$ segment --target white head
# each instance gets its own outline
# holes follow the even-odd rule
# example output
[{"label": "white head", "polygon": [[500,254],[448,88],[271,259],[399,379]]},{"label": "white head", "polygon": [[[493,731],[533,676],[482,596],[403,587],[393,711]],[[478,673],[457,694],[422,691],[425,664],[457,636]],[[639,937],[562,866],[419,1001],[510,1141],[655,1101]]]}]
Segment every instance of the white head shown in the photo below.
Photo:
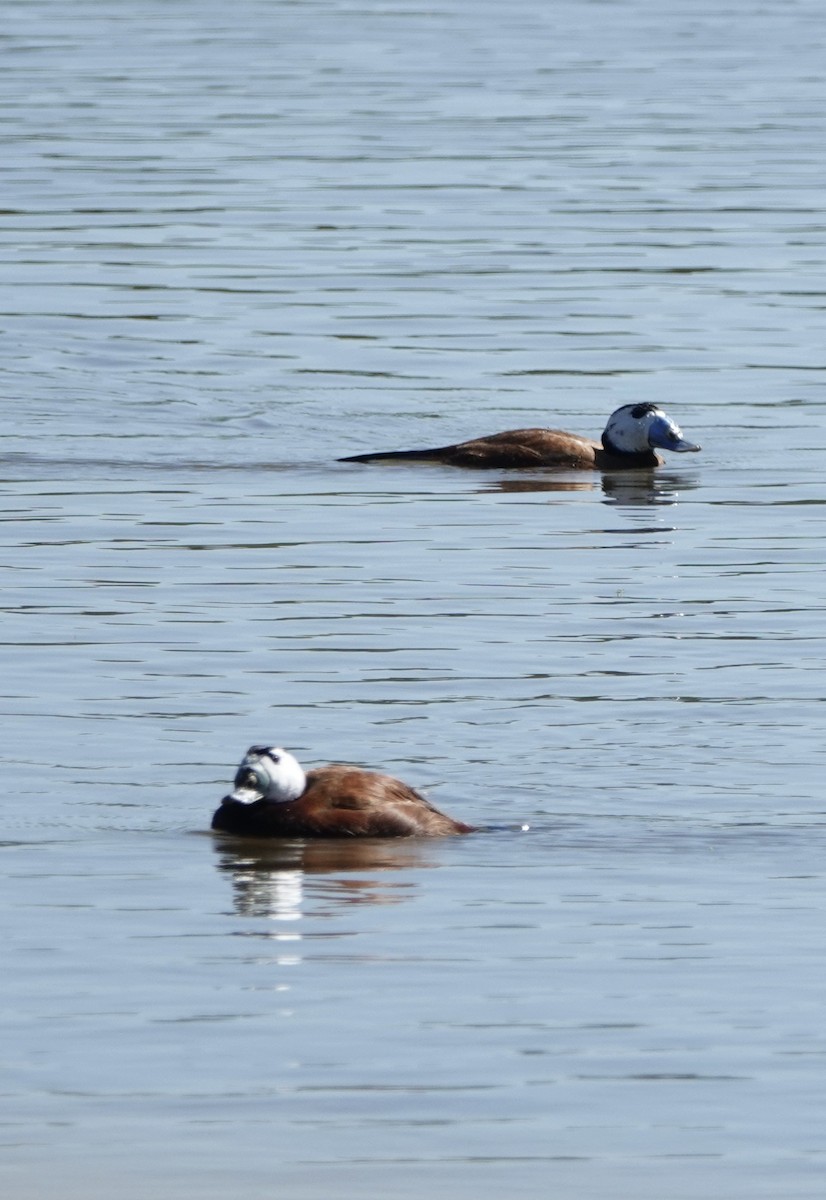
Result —
[{"label": "white head", "polygon": [[263,799],[274,802],[288,802],[296,799],[303,794],[306,784],[306,776],[298,761],[289,753],[281,748],[255,744],[248,750],[235,775],[233,791],[228,799],[247,804]]},{"label": "white head", "polygon": [[639,454],[647,452],[656,447],[677,452],[698,451],[702,448],[685,440],[679,427],[666,413],[653,403],[640,403],[621,407],[610,416],[602,436],[603,447],[610,453],[627,454]]}]

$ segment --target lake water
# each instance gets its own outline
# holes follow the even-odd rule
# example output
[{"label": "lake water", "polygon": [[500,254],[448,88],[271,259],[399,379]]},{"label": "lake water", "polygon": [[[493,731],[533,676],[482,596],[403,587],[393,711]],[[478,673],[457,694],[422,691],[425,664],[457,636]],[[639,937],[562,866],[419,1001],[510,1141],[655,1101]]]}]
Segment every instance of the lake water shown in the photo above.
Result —
[{"label": "lake water", "polygon": [[[826,21],[821,0],[510,0],[438,0],[426,6],[381,0],[7,0],[1,42],[3,447],[3,771],[0,1183],[13,1200],[422,1199],[505,1200],[820,1200],[826,1186],[826,828],[824,490]],[[247,745],[264,739],[287,745],[306,763],[346,760],[393,771],[484,832],[447,842],[244,845],[214,838],[208,822]],[[521,425],[550,424],[598,436],[610,410],[633,400],[660,401],[704,453],[671,459],[656,475],[455,471],[431,465],[340,465],[345,453],[439,443]]]}]

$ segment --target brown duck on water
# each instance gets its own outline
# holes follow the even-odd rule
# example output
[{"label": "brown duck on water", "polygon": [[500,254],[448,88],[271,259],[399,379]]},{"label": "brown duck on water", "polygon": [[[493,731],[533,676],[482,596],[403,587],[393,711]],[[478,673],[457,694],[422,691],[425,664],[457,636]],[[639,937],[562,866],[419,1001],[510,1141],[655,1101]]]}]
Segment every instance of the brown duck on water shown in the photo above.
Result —
[{"label": "brown duck on water", "polygon": [[212,820],[212,829],[244,837],[436,837],[473,832],[473,827],[442,814],[415,790],[392,776],[345,765],[328,765],[305,772],[292,754],[280,748],[258,745],[250,747],[235,775],[234,790],[223,799]]},{"label": "brown duck on water", "polygon": [[640,403],[621,407],[610,416],[600,442],[561,430],[536,428],[507,431],[437,448],[372,452],[349,456],[338,461],[363,463],[386,460],[426,460],[473,468],[514,468],[551,467],[600,470],[641,469],[657,467],[665,461],[655,448],[679,452],[697,452],[701,447],[684,439],[681,431],[674,421],[654,403]]}]

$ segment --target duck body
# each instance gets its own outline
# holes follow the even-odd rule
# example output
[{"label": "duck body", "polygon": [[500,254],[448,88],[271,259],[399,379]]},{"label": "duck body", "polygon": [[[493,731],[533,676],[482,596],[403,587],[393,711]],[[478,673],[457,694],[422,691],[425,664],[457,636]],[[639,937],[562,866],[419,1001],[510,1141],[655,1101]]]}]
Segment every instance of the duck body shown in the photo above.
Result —
[{"label": "duck body", "polygon": [[393,776],[346,765],[333,764],[304,772],[294,757],[279,747],[252,746],[236,772],[234,790],[223,799],[212,820],[212,829],[238,836],[262,838],[439,837],[473,832],[473,827],[453,819],[437,810],[424,796]]},{"label": "duck body", "polygon": [[561,430],[546,428],[531,428],[507,431],[435,448],[370,453],[351,456],[339,460],[346,462],[369,462],[389,459],[426,460],[470,468],[516,468],[547,467],[600,470],[645,469],[662,465],[664,460],[655,450],[661,448],[678,452],[699,451],[700,447],[685,440],[679,427],[656,404],[642,403],[624,406],[613,413],[607,423],[600,442]]}]

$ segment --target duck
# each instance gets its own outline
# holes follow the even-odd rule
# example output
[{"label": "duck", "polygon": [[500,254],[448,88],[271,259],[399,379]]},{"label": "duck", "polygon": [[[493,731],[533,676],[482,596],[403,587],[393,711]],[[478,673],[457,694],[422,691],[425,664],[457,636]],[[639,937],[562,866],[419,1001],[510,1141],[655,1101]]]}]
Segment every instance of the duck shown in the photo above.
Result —
[{"label": "duck", "polygon": [[530,428],[506,431],[436,448],[372,452],[348,456],[337,461],[363,463],[390,459],[427,460],[463,467],[480,468],[517,468],[550,467],[601,470],[643,469],[661,466],[665,460],[656,452],[657,448],[679,453],[700,451],[701,447],[685,439],[680,428],[657,404],[645,402],[621,406],[610,415],[600,442],[561,430],[545,428]]},{"label": "duck", "polygon": [[254,745],[249,748],[235,774],[233,790],[223,798],[212,819],[212,830],[237,836],[260,838],[440,837],[474,832],[475,828],[441,813],[422,794],[390,775],[343,764],[332,764],[305,771],[293,755],[279,746]]}]

